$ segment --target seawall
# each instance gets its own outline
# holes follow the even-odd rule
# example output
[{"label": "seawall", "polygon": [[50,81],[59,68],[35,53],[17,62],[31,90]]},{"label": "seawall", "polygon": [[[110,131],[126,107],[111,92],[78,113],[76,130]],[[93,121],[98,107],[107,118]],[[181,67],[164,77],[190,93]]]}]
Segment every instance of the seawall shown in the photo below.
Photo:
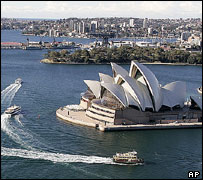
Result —
[{"label": "seawall", "polygon": [[148,130],[167,129],[177,129],[196,128],[202,128],[202,122],[188,123],[178,123],[158,124],[147,124],[127,125],[122,125],[104,124],[104,122],[99,121],[86,116],[86,115],[85,111],[72,111],[65,108],[59,108],[56,112],[56,116],[59,117],[59,118],[72,123],[85,126],[92,127],[104,132],[111,131],[120,131],[139,130]]}]

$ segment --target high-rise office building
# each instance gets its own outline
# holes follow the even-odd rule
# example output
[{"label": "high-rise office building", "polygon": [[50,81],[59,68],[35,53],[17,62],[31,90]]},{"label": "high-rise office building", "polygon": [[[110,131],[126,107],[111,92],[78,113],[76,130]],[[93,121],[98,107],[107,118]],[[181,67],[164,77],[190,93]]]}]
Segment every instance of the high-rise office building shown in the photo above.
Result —
[{"label": "high-rise office building", "polygon": [[95,33],[96,31],[96,24],[91,24],[91,32]]},{"label": "high-rise office building", "polygon": [[98,28],[98,21],[91,21],[91,27],[90,25],[91,32],[95,33]]},{"label": "high-rise office building", "polygon": [[91,21],[91,24],[95,24],[96,29],[98,29],[98,21]]},{"label": "high-rise office building", "polygon": [[100,23],[100,28],[103,29],[104,28],[104,24],[105,22],[103,18]]},{"label": "high-rise office building", "polygon": [[134,19],[130,19],[129,23],[130,27],[134,27]]},{"label": "high-rise office building", "polygon": [[146,17],[143,21],[143,28],[148,28],[148,19]]},{"label": "high-rise office building", "polygon": [[71,33],[74,29],[74,21],[72,20],[70,20],[69,25],[69,30]]}]

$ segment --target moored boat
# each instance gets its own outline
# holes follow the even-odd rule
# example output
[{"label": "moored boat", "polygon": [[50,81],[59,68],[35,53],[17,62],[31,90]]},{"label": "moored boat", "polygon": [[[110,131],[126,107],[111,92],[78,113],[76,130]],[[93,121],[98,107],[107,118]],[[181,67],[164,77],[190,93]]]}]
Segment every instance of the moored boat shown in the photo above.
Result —
[{"label": "moored boat", "polygon": [[117,163],[133,164],[143,164],[144,162],[145,161],[137,156],[137,152],[135,151],[131,151],[133,152],[121,153],[115,153],[117,154],[113,156],[113,161]]},{"label": "moored boat", "polygon": [[19,106],[14,105],[10,107],[5,110],[5,114],[15,115],[19,113],[21,111],[21,107]]}]

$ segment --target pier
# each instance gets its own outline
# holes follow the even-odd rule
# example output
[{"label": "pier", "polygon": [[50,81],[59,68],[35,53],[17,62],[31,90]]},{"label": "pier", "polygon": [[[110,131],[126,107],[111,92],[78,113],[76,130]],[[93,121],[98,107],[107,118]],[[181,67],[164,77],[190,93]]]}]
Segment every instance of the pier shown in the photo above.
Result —
[{"label": "pier", "polygon": [[22,49],[22,43],[14,42],[1,42],[1,49]]}]

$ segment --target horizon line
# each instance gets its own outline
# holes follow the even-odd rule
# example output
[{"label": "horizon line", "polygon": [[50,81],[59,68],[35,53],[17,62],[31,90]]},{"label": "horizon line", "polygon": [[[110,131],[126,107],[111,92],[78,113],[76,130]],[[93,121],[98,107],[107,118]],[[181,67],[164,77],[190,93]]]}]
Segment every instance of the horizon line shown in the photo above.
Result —
[{"label": "horizon line", "polygon": [[[79,17],[75,17],[59,18],[32,18],[28,17],[30,18],[20,17],[1,17],[1,19],[5,18],[10,19],[31,19],[42,20],[46,19],[48,20],[52,20],[67,19],[75,18],[80,19],[91,19],[96,18],[101,19],[101,18],[105,19],[110,18],[130,18],[134,19],[132,18],[137,19],[144,19],[146,18],[132,17],[120,17],[116,16],[112,17],[114,16],[110,16],[108,17],[81,17],[83,18]],[[192,17],[183,18],[179,17],[181,18],[149,18],[145,17],[148,19],[202,19],[202,17],[194,17],[190,18]]]}]

